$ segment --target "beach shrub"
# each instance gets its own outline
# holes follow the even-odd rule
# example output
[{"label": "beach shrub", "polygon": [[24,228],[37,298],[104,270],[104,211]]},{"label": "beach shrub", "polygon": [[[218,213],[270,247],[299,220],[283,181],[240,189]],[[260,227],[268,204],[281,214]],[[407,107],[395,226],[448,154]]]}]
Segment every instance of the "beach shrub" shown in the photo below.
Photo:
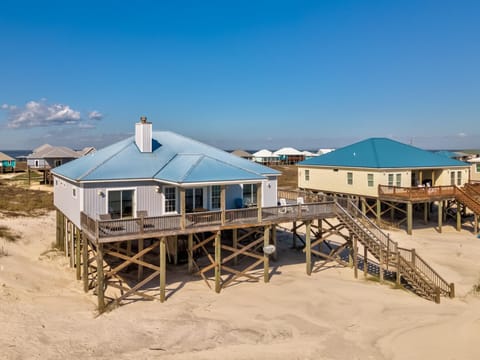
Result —
[{"label": "beach shrub", "polygon": [[11,229],[5,226],[0,226],[0,238],[2,238],[7,241],[12,242],[16,241],[16,240],[20,239],[20,236],[19,235],[12,232]]}]

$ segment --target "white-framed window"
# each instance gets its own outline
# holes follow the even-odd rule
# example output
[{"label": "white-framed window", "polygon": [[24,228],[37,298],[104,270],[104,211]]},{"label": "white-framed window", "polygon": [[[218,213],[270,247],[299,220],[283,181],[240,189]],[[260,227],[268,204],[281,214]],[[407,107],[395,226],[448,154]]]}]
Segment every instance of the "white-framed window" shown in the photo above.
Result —
[{"label": "white-framed window", "polygon": [[475,169],[476,169],[476,173],[480,173],[480,163],[477,163]]},{"label": "white-framed window", "polygon": [[309,169],[306,169],[304,175],[304,177],[305,181],[309,181],[310,179],[310,173]]},{"label": "white-framed window", "polygon": [[347,184],[349,185],[353,185],[353,172],[347,172]]},{"label": "white-framed window", "polygon": [[397,174],[396,175],[396,186],[399,187],[401,186],[401,174],[399,173]]},{"label": "white-framed window", "polygon": [[253,205],[257,203],[257,185],[255,184],[243,184],[243,201],[245,205]]},{"label": "white-framed window", "polygon": [[221,207],[221,186],[219,185],[213,185],[211,188],[211,208],[214,209],[220,209]]},{"label": "white-framed window", "polygon": [[165,200],[164,207],[164,212],[167,213],[172,213],[177,211],[177,192],[175,187],[164,187],[164,196]]},{"label": "white-framed window", "polygon": [[462,171],[457,171],[457,185],[460,186],[462,185]]},{"label": "white-framed window", "polygon": [[61,159],[58,159],[54,160],[54,167],[58,167],[58,166],[62,165],[62,161]]},{"label": "white-framed window", "polygon": [[450,185],[453,185],[451,186],[455,185],[455,171],[451,171],[450,174]]},{"label": "white-framed window", "polygon": [[72,197],[76,199],[77,197],[77,192],[75,187],[72,187]]},{"label": "white-framed window", "polygon": [[113,219],[133,217],[134,211],[134,194],[135,190],[131,189],[120,189],[118,190],[108,190],[107,195],[108,212],[112,217]]},{"label": "white-framed window", "polygon": [[394,174],[388,174],[388,186],[394,186]]},{"label": "white-framed window", "polygon": [[34,166],[37,167],[39,167],[39,160],[35,160],[34,162]]},{"label": "white-framed window", "polygon": [[374,174],[370,173],[368,174],[367,175],[367,179],[368,187],[374,187]]}]

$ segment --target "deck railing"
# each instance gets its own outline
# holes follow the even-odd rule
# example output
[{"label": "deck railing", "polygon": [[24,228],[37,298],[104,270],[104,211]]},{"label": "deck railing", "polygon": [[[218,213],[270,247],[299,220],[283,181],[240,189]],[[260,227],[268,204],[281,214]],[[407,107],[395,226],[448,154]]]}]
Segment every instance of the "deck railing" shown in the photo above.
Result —
[{"label": "deck railing", "polygon": [[450,284],[439,275],[425,260],[416,253],[415,249],[409,249],[398,247],[399,253],[413,268],[422,273],[437,287],[438,287],[443,294],[450,296],[452,296],[454,291],[453,284]]},{"label": "deck railing", "polygon": [[318,218],[324,216],[329,216],[333,214],[334,201],[328,202],[268,207],[260,208],[248,208],[227,210],[223,213],[220,211],[209,211],[194,213],[188,213],[183,217],[180,215],[172,215],[153,217],[146,217],[106,220],[100,220],[89,217],[86,213],[81,213],[81,221],[82,229],[86,230],[90,235],[100,238],[109,238],[131,236],[148,233],[155,233],[168,232],[186,232],[197,229],[227,226],[238,224],[245,224],[260,225],[267,222],[283,221],[287,221]]},{"label": "deck railing", "polygon": [[444,186],[422,187],[402,187],[382,185],[378,185],[378,192],[379,196],[407,199],[410,200],[426,199],[434,197],[454,196],[456,187],[453,185]]}]

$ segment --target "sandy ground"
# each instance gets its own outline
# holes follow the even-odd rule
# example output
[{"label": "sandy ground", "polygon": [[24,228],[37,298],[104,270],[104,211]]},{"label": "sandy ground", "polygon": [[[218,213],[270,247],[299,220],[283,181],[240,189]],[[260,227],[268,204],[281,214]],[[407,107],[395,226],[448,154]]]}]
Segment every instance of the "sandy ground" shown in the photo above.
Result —
[{"label": "sandy ground", "polygon": [[[270,283],[245,283],[230,287],[217,294],[196,278],[186,277],[193,281],[168,283],[169,288],[180,288],[166,302],[138,301],[97,317],[96,299],[91,293],[85,294],[63,256],[49,251],[54,240],[55,216],[53,212],[46,216],[35,218],[0,218],[0,225],[6,225],[22,236],[16,243],[7,243],[0,237],[0,244],[9,254],[0,258],[0,359],[11,359],[241,359],[480,359],[480,296],[474,294],[472,288],[480,279],[480,240],[467,231],[458,232],[450,225],[444,226],[442,235],[431,228],[415,229],[412,237],[402,231],[390,231],[392,238],[405,247],[413,247],[446,279],[456,284],[457,298],[451,299],[443,298],[439,305],[398,289],[372,281],[354,278],[352,269],[333,265],[326,270],[306,276],[302,251],[285,248],[280,252],[280,261],[272,263],[273,272]],[[181,273],[185,269],[169,267],[167,275]],[[283,238],[284,245],[292,240]]]}]

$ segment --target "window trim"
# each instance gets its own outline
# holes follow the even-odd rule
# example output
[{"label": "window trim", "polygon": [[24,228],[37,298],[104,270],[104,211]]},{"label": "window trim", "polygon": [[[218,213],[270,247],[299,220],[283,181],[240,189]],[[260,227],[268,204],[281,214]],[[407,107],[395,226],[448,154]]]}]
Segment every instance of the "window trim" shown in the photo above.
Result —
[{"label": "window trim", "polygon": [[373,173],[367,173],[367,186],[370,187],[374,187],[375,182],[374,175]]},{"label": "window trim", "polygon": [[347,185],[353,185],[354,181],[353,176],[353,172],[347,172]]},{"label": "window trim", "polygon": [[309,169],[305,169],[304,174],[304,179],[307,183],[310,179],[310,171]]},{"label": "window trim", "polygon": [[[221,203],[221,196],[222,190],[221,185],[211,185],[210,190],[210,204],[211,210],[217,210],[221,209],[222,204]],[[218,199],[219,207],[215,207],[214,204],[214,188],[218,188]]]},{"label": "window trim", "polygon": [[[178,188],[174,186],[166,185],[165,185],[162,190],[163,196],[163,210],[164,214],[177,214],[178,212]],[[174,206],[175,210],[171,211],[167,211],[167,203],[166,190],[168,189],[174,189],[174,202],[175,200]]]}]

